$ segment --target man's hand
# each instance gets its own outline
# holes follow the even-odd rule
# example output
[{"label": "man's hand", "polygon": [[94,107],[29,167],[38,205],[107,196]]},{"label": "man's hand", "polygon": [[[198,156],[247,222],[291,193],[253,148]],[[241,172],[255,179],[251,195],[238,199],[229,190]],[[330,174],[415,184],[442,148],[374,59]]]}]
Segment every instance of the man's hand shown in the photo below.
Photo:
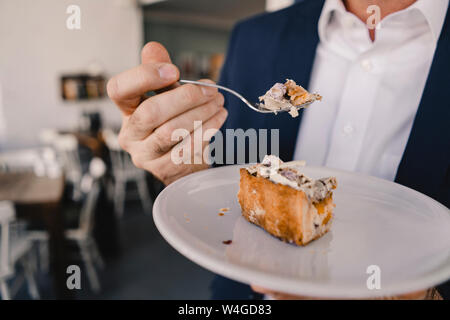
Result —
[{"label": "man's hand", "polygon": [[[429,289],[428,291],[424,290],[419,291],[407,294],[396,296],[379,298],[377,299],[398,300],[422,300],[427,299],[433,300],[438,299],[436,300],[443,299],[439,295],[435,289]],[[297,296],[289,294],[283,293],[278,292],[261,287],[260,286],[252,285],[251,288],[256,292],[267,295],[272,298],[278,300],[315,300],[324,299],[329,300],[326,298],[319,298],[303,296]]]},{"label": "man's hand", "polygon": [[[176,129],[187,129],[191,134],[191,145],[193,142],[194,121],[202,121],[203,131],[210,129],[219,129],[223,124],[227,116],[227,111],[223,108],[224,98],[215,88],[197,86],[189,84],[180,86],[176,83],[179,78],[179,71],[176,66],[172,64],[167,50],[160,44],[155,42],[149,42],[142,50],[141,54],[142,64],[113,77],[109,81],[107,85],[108,95],[122,111],[123,117],[122,126],[119,136],[119,142],[122,148],[129,152],[135,165],[150,172],[164,183],[168,184],[189,173],[207,168],[208,164],[174,164],[171,160],[171,150],[179,142],[171,140],[172,132]],[[171,89],[148,98],[144,96],[146,92],[169,88]],[[208,141],[203,141],[203,149],[208,146]]]}]

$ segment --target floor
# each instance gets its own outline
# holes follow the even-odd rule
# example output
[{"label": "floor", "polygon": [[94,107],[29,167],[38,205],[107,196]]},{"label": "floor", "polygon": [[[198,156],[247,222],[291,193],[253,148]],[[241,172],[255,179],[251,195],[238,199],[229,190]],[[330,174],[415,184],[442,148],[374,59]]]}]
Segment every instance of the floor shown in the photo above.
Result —
[{"label": "floor", "polygon": [[162,237],[154,225],[151,215],[145,215],[141,210],[138,203],[129,204],[124,217],[119,226],[120,246],[120,252],[118,258],[110,262],[102,273],[101,278],[103,289],[99,295],[93,295],[87,288],[80,294],[80,298],[118,299],[209,299],[211,295],[209,287],[214,274],[196,265],[175,251]]},{"label": "floor", "polygon": [[[117,256],[107,260],[105,269],[99,271],[100,280],[102,285],[102,290],[99,294],[95,294],[90,290],[88,281],[83,275],[83,268],[81,264],[82,279],[81,284],[81,290],[77,290],[76,299],[211,299],[210,284],[213,278],[214,274],[196,265],[175,251],[161,236],[155,226],[151,215],[144,215],[138,201],[127,201],[125,215],[118,225],[119,240],[119,248]],[[54,299],[49,274],[40,274],[38,278],[39,289],[42,299]],[[15,299],[30,299],[25,286],[16,295]]]}]

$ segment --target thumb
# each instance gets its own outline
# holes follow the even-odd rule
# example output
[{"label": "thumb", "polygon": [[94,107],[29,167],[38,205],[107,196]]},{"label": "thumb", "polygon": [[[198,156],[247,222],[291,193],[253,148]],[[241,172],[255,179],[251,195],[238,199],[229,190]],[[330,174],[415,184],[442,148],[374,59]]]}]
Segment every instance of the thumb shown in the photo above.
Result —
[{"label": "thumb", "polygon": [[[170,56],[166,48],[161,44],[153,41],[146,44],[141,51],[141,64],[154,63],[172,63]],[[155,92],[159,93],[178,87],[180,84],[176,82],[166,88],[155,90]]]},{"label": "thumb", "polygon": [[165,47],[161,44],[157,42],[148,42],[143,48],[141,51],[141,62],[142,64],[159,62],[170,63],[172,62],[169,54]]}]

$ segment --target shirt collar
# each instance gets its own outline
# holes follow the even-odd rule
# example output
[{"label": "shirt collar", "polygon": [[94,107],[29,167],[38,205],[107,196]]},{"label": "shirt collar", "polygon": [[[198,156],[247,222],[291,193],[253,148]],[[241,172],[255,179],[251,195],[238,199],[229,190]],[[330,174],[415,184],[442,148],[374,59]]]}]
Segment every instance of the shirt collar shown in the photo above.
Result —
[{"label": "shirt collar", "polygon": [[[418,0],[405,10],[410,10],[417,9],[424,15],[429,25],[435,41],[437,41],[443,26],[449,3],[449,0]],[[346,9],[342,1],[343,0],[326,0],[322,10],[318,25],[319,35],[322,41],[324,38],[326,28],[331,18],[335,11],[346,13]]]},{"label": "shirt collar", "polygon": [[321,41],[324,41],[325,37],[325,32],[328,25],[335,11],[339,11],[345,13],[346,9],[342,1],[343,0],[326,0],[321,13],[318,24],[319,38],[320,36]]},{"label": "shirt collar", "polygon": [[408,8],[414,9],[415,8],[419,10],[425,17],[430,27],[435,41],[438,41],[443,26],[449,3],[449,0],[418,0]]}]

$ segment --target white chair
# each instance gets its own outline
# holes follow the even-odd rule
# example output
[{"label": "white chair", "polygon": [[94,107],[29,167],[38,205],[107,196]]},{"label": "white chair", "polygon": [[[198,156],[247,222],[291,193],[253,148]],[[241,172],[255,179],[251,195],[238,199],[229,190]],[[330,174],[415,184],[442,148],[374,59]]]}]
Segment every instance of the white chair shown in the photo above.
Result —
[{"label": "white chair", "polygon": [[86,198],[81,211],[78,229],[70,229],[65,232],[66,238],[76,242],[79,246],[82,258],[85,264],[88,277],[91,287],[94,292],[100,291],[100,284],[95,267],[96,263],[100,269],[104,267],[104,263],[99,252],[96,242],[93,236],[93,231],[95,216],[95,212],[101,187],[101,178],[104,176],[106,169],[104,162],[99,158],[95,158],[91,160],[89,168],[89,174],[84,175],[81,185],[82,192],[86,194]]},{"label": "white chair", "polygon": [[39,139],[41,143],[45,146],[54,146],[55,142],[59,135],[59,134],[56,130],[49,128],[43,128],[39,133]]},{"label": "white chair", "polygon": [[[19,232],[11,232],[15,222],[15,214],[13,204],[8,201],[0,201],[0,220],[1,230],[0,253],[0,292],[3,300],[10,300],[23,283],[23,277],[16,276],[16,265],[20,264],[23,268],[26,281],[27,281],[29,294],[34,299],[39,299],[39,294],[34,274],[36,267],[36,256],[32,244],[28,239],[26,235]],[[13,283],[11,287],[7,284],[9,279],[13,279]]]},{"label": "white chair", "polygon": [[118,140],[118,136],[111,129],[104,129],[102,132],[105,142],[109,150],[114,180],[114,188],[113,195],[115,211],[119,218],[122,218],[124,213],[124,207],[126,196],[126,187],[128,182],[134,182],[137,186],[139,197],[145,213],[150,215],[152,206],[152,201],[150,197],[149,190],[147,183],[145,171],[135,167],[128,153],[124,152],[120,147]]},{"label": "white chair", "polygon": [[[100,283],[96,269],[96,265],[100,268],[104,268],[104,263],[97,247],[96,241],[93,236],[93,231],[95,216],[95,212],[98,199],[101,188],[101,178],[105,175],[106,167],[102,160],[98,158],[91,159],[89,167],[89,172],[84,175],[80,184],[81,192],[86,195],[81,209],[78,228],[66,230],[65,235],[66,239],[73,241],[77,244],[80,250],[81,256],[86,268],[87,275],[92,291],[99,292],[101,288]],[[41,247],[43,242],[48,246],[48,234],[44,231],[34,231],[30,233],[30,238],[39,243]]]},{"label": "white chair", "polygon": [[46,175],[51,178],[55,178],[61,176],[61,163],[60,159],[58,159],[55,146],[59,136],[59,134],[56,130],[47,128],[48,129],[42,129],[39,134],[39,140],[43,146],[41,149],[41,157],[45,167],[46,171]]},{"label": "white chair", "polygon": [[66,180],[70,182],[73,186],[73,199],[78,201],[81,197],[81,193],[80,186],[83,173],[82,172],[81,162],[79,157],[78,146],[78,141],[74,135],[70,134],[62,134],[54,137],[54,146],[57,151],[64,170]]}]

